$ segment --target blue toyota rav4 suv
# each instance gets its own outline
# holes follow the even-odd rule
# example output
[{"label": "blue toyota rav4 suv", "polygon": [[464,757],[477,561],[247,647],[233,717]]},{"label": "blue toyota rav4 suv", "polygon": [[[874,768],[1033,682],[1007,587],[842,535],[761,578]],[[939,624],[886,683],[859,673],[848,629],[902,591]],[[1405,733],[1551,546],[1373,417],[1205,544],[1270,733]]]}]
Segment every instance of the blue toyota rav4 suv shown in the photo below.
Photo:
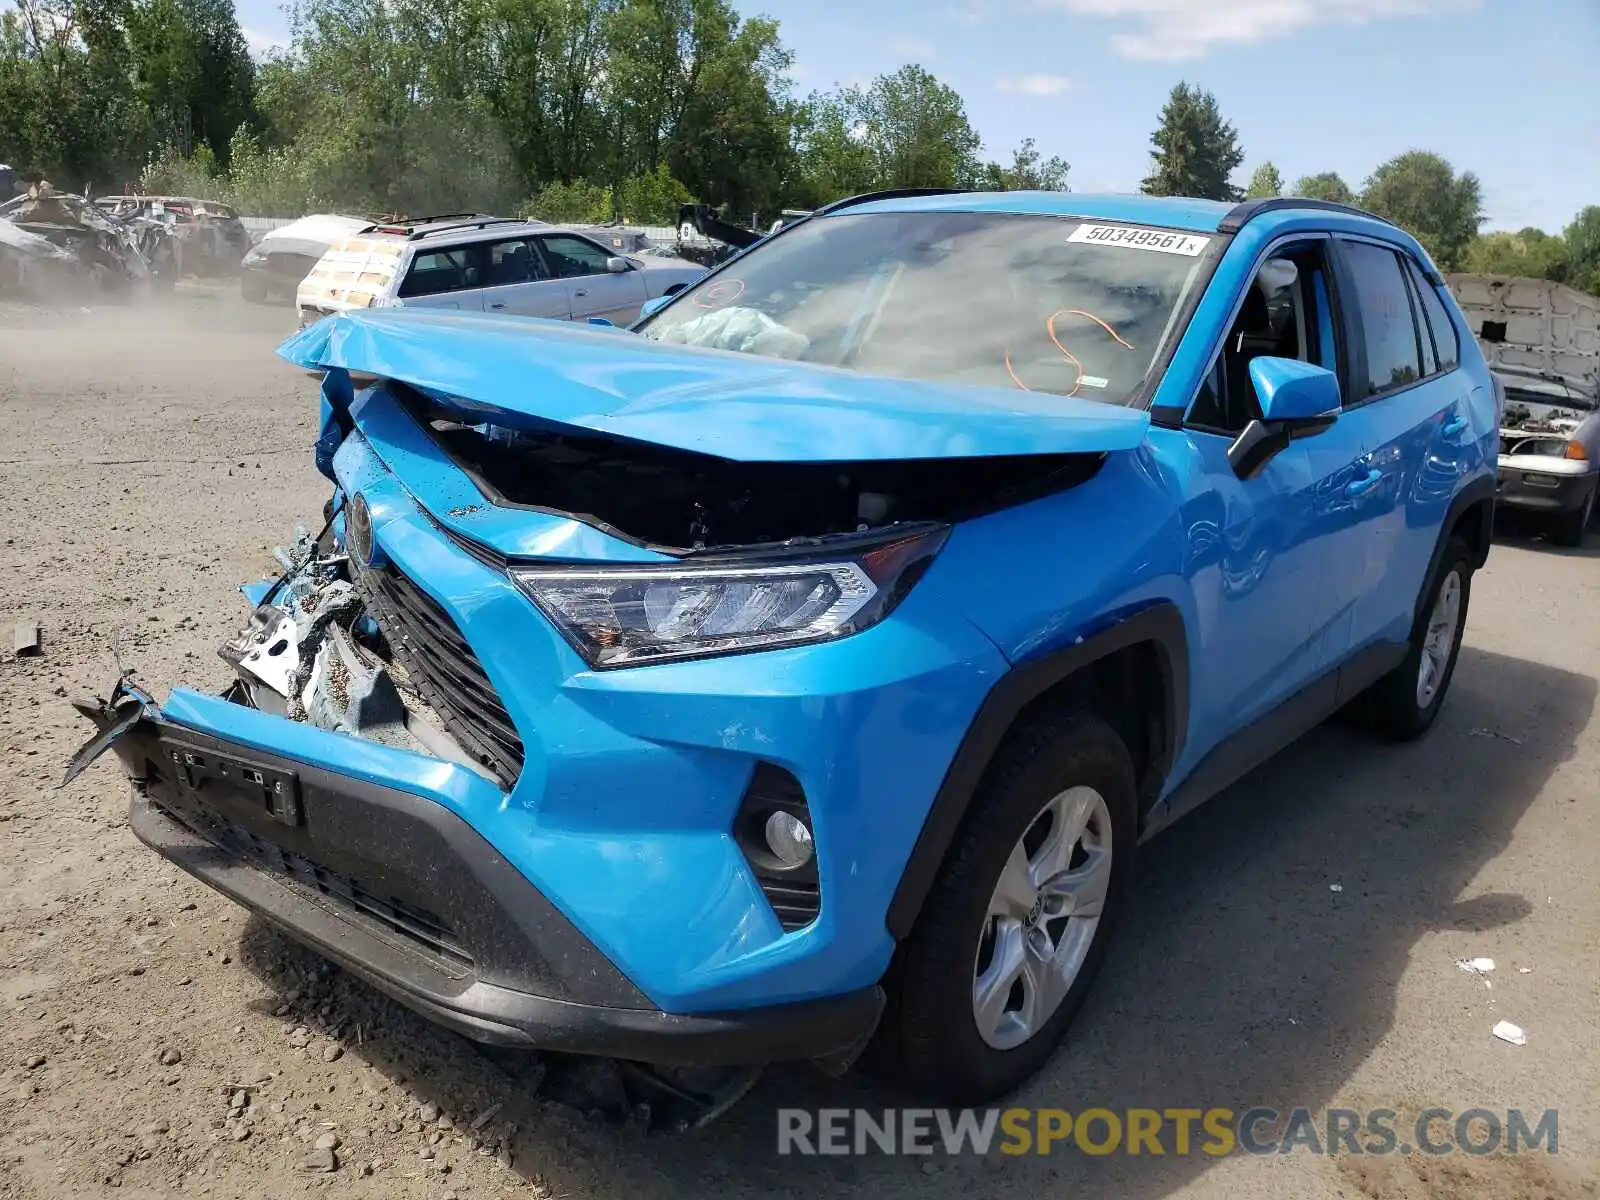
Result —
[{"label": "blue toyota rav4 suv", "polygon": [[1500,395],[1437,271],[1411,236],[1354,209],[1289,198],[1242,204],[1081,194],[882,194],[841,202],[777,232],[625,330],[464,313],[356,310],[299,332],[280,353],[323,378],[318,464],[334,483],[323,533],[288,549],[283,579],[250,588],[250,625],[222,650],[238,676],[221,696],[178,689],[161,705],[128,681],[83,711],[101,726],[72,769],[113,745],[135,783],[132,827],[149,846],[409,1006],[477,1040],[684,1066],[850,1059],[868,1043],[924,1092],[970,1103],[1008,1092],[1042,1066],[1082,1004],[1131,885],[1137,845],[1340,708],[1392,739],[1424,733],[1444,700],[1491,529]]}]

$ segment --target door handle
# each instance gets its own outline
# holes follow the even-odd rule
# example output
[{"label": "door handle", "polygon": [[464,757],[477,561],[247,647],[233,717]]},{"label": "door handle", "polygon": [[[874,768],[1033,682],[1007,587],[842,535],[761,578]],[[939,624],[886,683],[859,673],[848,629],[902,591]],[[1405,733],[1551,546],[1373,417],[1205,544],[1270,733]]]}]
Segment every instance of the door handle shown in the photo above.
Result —
[{"label": "door handle", "polygon": [[588,293],[586,289],[576,289],[573,294],[577,297],[585,297]]},{"label": "door handle", "polygon": [[1447,438],[1454,438],[1466,430],[1468,423],[1464,417],[1456,416],[1447,422],[1441,429],[1441,434]]},{"label": "door handle", "polygon": [[500,310],[505,308],[505,304],[502,302],[491,302],[489,306],[491,309]]},{"label": "door handle", "polygon": [[1383,477],[1383,472],[1373,469],[1366,476],[1347,485],[1345,492],[1346,496],[1353,498],[1361,496],[1374,489]]}]

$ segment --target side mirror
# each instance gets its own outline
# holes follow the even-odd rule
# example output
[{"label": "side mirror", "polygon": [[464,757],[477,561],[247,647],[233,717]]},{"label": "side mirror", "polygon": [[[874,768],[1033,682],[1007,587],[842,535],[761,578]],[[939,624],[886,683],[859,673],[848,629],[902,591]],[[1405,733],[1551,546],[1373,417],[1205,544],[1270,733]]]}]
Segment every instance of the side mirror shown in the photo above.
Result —
[{"label": "side mirror", "polygon": [[673,299],[674,295],[665,295],[648,300],[641,308],[639,320],[652,315],[663,307]]},{"label": "side mirror", "polygon": [[1338,379],[1330,370],[1298,360],[1273,357],[1253,358],[1248,369],[1263,416],[1248,423],[1228,449],[1229,462],[1238,478],[1249,479],[1260,473],[1270,460],[1295,440],[1323,432],[1337,420],[1342,401]]},{"label": "side mirror", "polygon": [[631,265],[625,258],[618,256],[607,257],[606,264],[607,271],[614,274],[625,273],[632,269]]}]

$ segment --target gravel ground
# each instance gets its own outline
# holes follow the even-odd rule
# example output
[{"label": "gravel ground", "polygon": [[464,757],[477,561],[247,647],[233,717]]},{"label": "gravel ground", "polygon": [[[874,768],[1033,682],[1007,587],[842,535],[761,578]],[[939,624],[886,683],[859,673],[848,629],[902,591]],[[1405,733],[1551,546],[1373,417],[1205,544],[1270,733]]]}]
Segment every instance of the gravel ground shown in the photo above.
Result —
[{"label": "gravel ground", "polygon": [[[1560,1155],[1482,1159],[1148,1156],[949,1159],[777,1157],[774,1108],[905,1104],[859,1076],[832,1082],[803,1070],[775,1072],[718,1124],[677,1138],[594,1124],[533,1092],[528,1080],[330,969],[137,845],[125,826],[127,788],[109,757],[67,790],[51,790],[85,730],[65,697],[106,689],[121,666],[137,666],[148,685],[220,685],[228,673],[213,649],[244,617],[237,584],[270,573],[268,553],[299,519],[314,526],[326,489],[311,465],[314,387],[270,354],[288,310],[247,309],[217,293],[183,295],[164,311],[0,312],[0,619],[40,618],[44,654],[0,665],[0,1195],[277,1196],[323,1191],[373,1198],[529,1196],[641,1200],[676,1195],[1077,1195],[1125,1199],[1373,1196],[1393,1200],[1595,1196],[1600,1106],[1600,899],[1596,667],[1600,660],[1600,549],[1563,553],[1528,535],[1503,536],[1477,584],[1455,688],[1435,732],[1416,746],[1379,747],[1340,727],[1320,730],[1156,842],[1147,858],[1145,888],[1066,1051],[1018,1103],[1066,1108],[1216,1106],[1559,1109]],[[1490,1038],[1502,1017],[1528,1030],[1523,1048]],[[1497,961],[1487,982],[1454,965],[1477,955]]]}]

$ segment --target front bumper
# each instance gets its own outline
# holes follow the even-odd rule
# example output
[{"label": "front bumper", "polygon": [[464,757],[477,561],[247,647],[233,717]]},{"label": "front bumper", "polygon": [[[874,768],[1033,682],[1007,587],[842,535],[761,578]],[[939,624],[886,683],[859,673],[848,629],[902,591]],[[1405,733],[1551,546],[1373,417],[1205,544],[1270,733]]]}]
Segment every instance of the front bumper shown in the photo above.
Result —
[{"label": "front bumper", "polygon": [[878,987],[799,1003],[708,1013],[665,1013],[650,1003],[555,907],[460,817],[428,799],[173,724],[146,708],[111,744],[135,783],[130,825],[142,841],[184,869],[422,1015],[483,1043],[600,1055],[677,1066],[753,1064],[848,1054],[870,1036],[883,1005]]},{"label": "front bumper", "polygon": [[1589,465],[1560,459],[1544,459],[1523,455],[1509,461],[1504,455],[1499,466],[1497,503],[1506,507],[1551,513],[1575,511],[1581,508],[1597,484],[1597,473],[1587,469]]}]

